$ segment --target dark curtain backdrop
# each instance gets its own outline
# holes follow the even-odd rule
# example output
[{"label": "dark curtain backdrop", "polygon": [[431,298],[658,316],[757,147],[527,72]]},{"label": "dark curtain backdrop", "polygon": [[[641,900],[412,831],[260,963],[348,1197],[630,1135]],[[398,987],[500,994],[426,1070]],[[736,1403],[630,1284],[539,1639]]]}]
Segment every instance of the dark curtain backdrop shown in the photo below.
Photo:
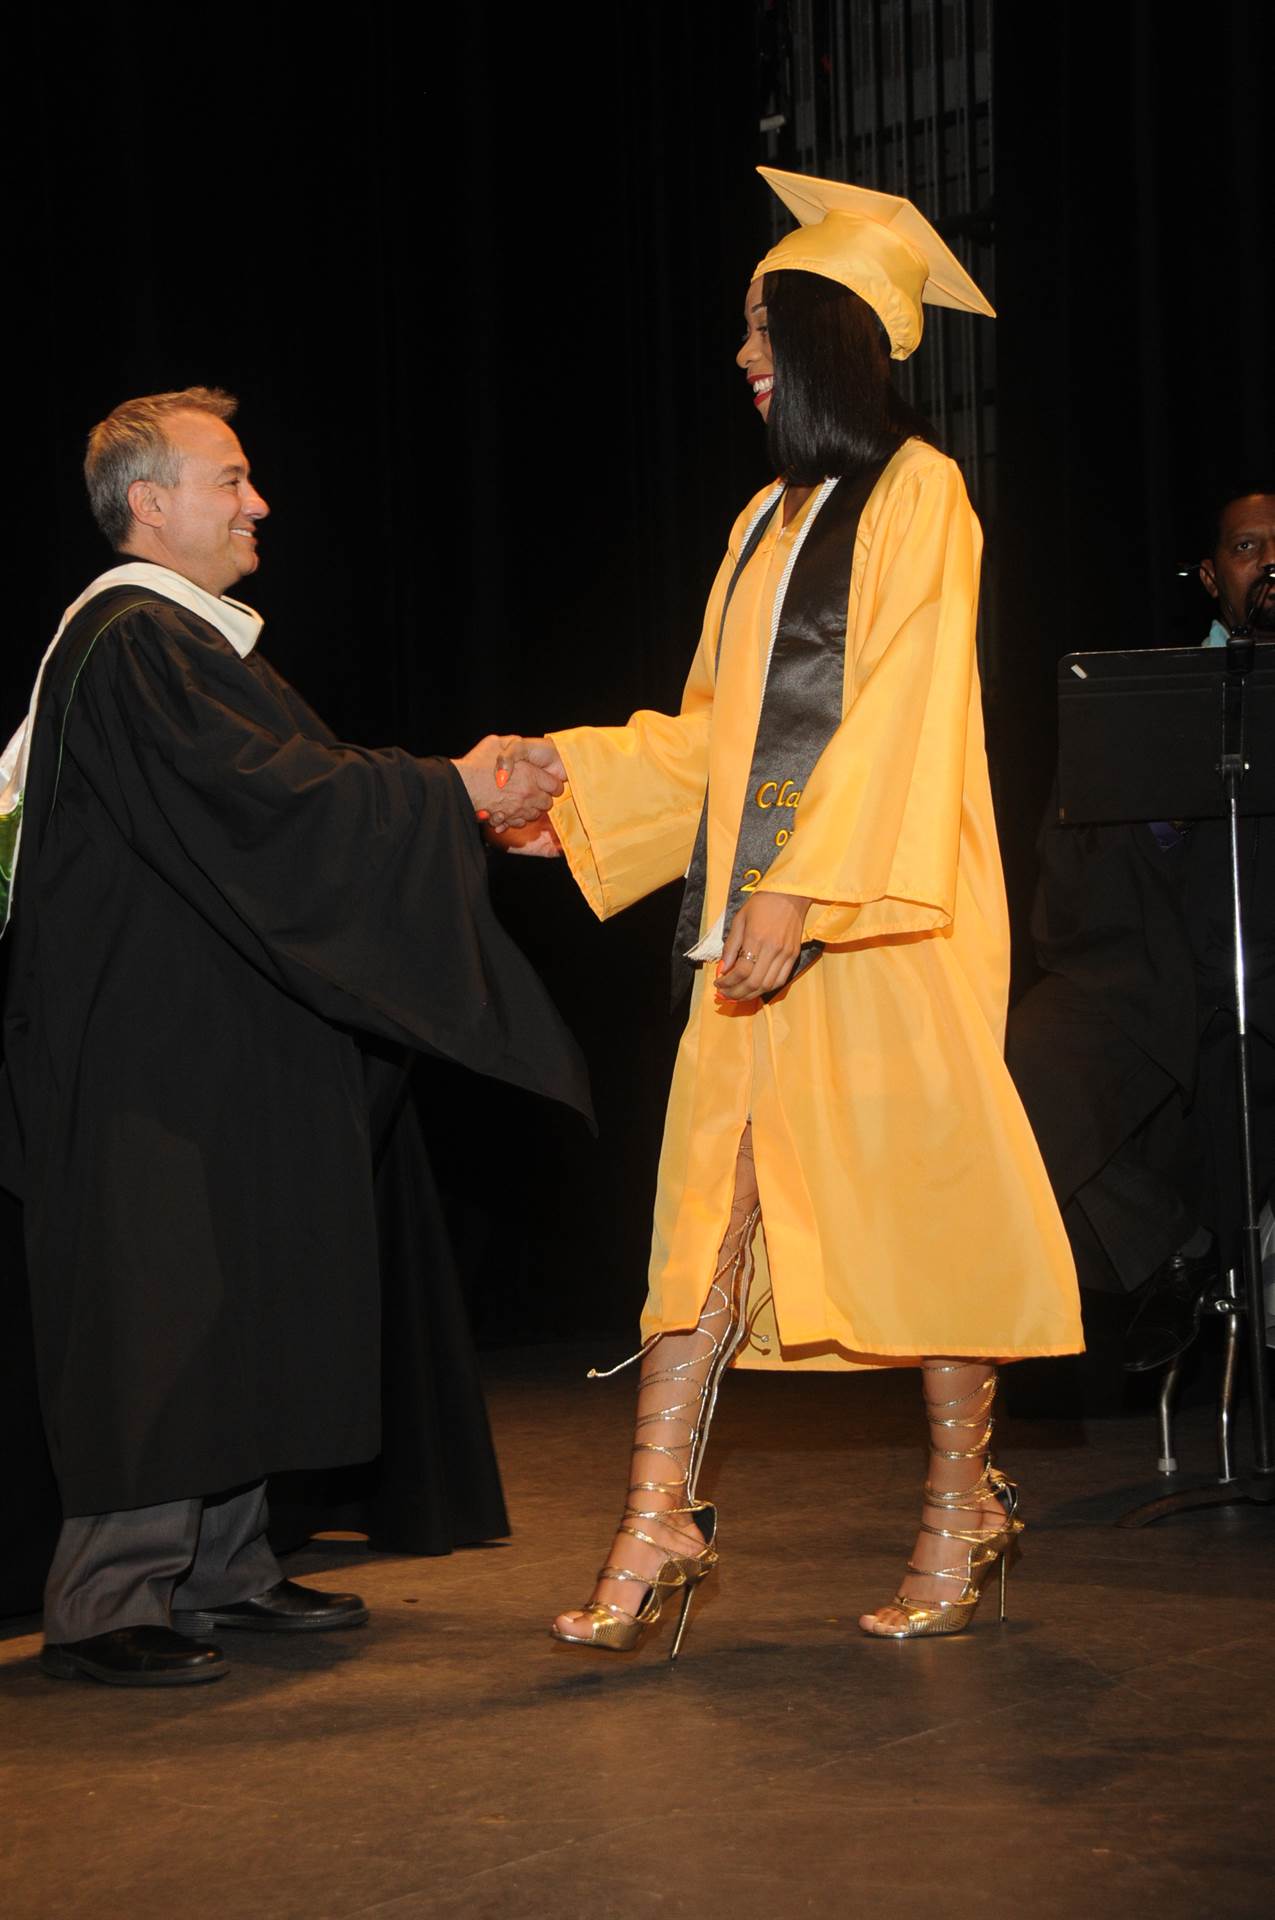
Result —
[{"label": "dark curtain backdrop", "polygon": [[[1270,144],[1270,6],[1249,0],[1173,10],[1149,0],[1076,1],[1046,9],[1003,4],[995,8],[995,204],[997,241],[998,529],[995,569],[998,651],[989,689],[989,732],[1011,897],[1020,934],[1033,882],[1033,844],[1052,778],[1056,659],[1073,648],[1189,644],[1204,637],[1212,608],[1195,581],[1175,577],[1205,552],[1207,508],[1218,486],[1272,483],[1275,455],[1272,409],[1272,203]],[[1020,973],[1031,970],[1020,940]]]},{"label": "dark curtain backdrop", "polygon": [[[0,729],[17,717],[56,614],[105,559],[84,509],[78,468],[85,429],[124,395],[203,380],[240,393],[242,434],[273,511],[251,595],[266,615],[268,653],[349,738],[455,753],[482,731],[622,719],[634,705],[675,702],[731,518],[766,476],[760,433],[733,361],[744,282],[766,243],[751,7],[740,0],[518,11],[474,0],[453,17],[372,3],[332,28],[294,7],[180,28],[24,11],[8,26],[8,446],[14,565],[0,668]],[[1203,628],[1204,605],[1171,582],[1171,562],[1201,542],[1174,529],[1223,448],[1269,449],[1269,167],[1262,165],[1263,7],[1218,5],[1177,40],[1156,6],[996,9],[999,429],[998,648],[989,677],[993,749],[1014,900],[1022,910],[1052,753],[1053,661],[1070,644]],[[600,929],[555,865],[493,862],[497,900],[580,1033],[594,1067],[602,1140],[529,1101],[427,1064],[419,1075],[423,1112],[482,1336],[491,1342],[594,1328],[623,1343],[641,1297],[660,1118],[677,1031],[663,997],[675,901],[660,897]]]},{"label": "dark curtain backdrop", "polygon": [[[0,730],[17,723],[38,657],[63,605],[109,559],[85,511],[79,467],[86,428],[125,395],[198,382],[225,385],[242,398],[238,426],[271,511],[249,596],[266,615],[265,650],[347,738],[455,754],[485,731],[621,720],[638,704],[675,704],[698,634],[702,605],[733,517],[766,476],[761,434],[734,359],[746,279],[767,243],[766,190],[757,179],[751,9],[722,4],[522,11],[471,4],[452,18],[372,4],[331,31],[296,9],[261,9],[250,22],[150,38],[136,26],[20,16],[11,66],[10,179],[17,181],[8,434],[19,554],[0,669]],[[526,1097],[422,1062],[419,1100],[482,1339],[491,1342],[598,1329],[607,1353],[630,1337],[641,1298],[661,1113],[678,1029],[666,1006],[671,894],[601,929],[556,863],[496,860],[491,871],[501,913],[538,962],[589,1053],[602,1138]]]}]

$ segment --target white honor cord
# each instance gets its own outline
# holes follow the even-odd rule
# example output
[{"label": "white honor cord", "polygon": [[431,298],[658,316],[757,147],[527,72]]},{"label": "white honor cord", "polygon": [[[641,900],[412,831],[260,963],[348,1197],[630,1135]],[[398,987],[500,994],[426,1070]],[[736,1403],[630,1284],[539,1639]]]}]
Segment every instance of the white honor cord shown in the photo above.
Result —
[{"label": "white honor cord", "polygon": [[744,533],[740,548],[741,553],[745,550],[759,522],[784,491],[784,482],[779,482],[764,497],[752,515]]},{"label": "white honor cord", "polygon": [[[745,551],[759,522],[780,497],[784,490],[784,483],[779,482],[763,497],[751,517],[745,529],[740,545],[740,552]],[[714,673],[720,662],[720,646],[714,662]],[[689,877],[690,861],[682,879]]]},{"label": "white honor cord", "polygon": [[[837,483],[837,477],[831,477],[822,483],[789,553],[776,593],[772,614],[771,629],[759,700],[758,717],[759,721],[784,602],[792,571],[801,548],[820,510]],[[724,948],[725,907],[712,926],[696,945],[688,950],[686,957],[694,961],[705,961],[720,958]],[[745,545],[761,516],[783,490],[782,485],[769,494],[754,515],[745,536]]]}]

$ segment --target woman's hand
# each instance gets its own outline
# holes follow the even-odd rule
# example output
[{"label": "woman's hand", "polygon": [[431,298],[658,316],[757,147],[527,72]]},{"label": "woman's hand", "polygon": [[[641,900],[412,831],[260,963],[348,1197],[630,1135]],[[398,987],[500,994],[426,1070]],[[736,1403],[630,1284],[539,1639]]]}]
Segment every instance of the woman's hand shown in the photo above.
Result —
[{"label": "woman's hand", "polygon": [[546,819],[518,828],[495,829],[488,825],[484,827],[484,837],[490,845],[515,855],[550,858],[562,856],[561,843],[552,825]]},{"label": "woman's hand", "polygon": [[800,951],[806,914],[810,903],[807,898],[776,893],[754,893],[737,912],[731,924],[715,984],[718,996],[735,1001],[749,1000],[779,989],[786,983]]}]

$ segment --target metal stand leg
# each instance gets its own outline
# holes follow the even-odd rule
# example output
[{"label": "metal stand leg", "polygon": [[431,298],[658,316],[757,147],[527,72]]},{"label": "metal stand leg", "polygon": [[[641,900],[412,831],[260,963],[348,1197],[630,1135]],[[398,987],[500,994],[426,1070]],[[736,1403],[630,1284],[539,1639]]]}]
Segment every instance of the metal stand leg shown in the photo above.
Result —
[{"label": "metal stand leg", "polygon": [[[1179,1512],[1244,1502],[1263,1505],[1275,1504],[1275,1452],[1266,1351],[1259,1203],[1254,1160],[1252,1067],[1248,1016],[1240,835],[1240,786],[1266,736],[1258,728],[1246,742],[1244,722],[1245,690],[1255,659],[1255,641],[1248,625],[1234,627],[1227,642],[1226,670],[1223,682],[1221,771],[1228,819],[1235,993],[1236,1087],[1240,1142],[1239,1165],[1243,1206],[1240,1236],[1242,1284],[1219,1305],[1229,1320],[1218,1428],[1221,1477],[1212,1483],[1178,1490],[1135,1508],[1116,1523],[1123,1527],[1142,1527]],[[1237,1353],[1241,1343],[1247,1346],[1251,1380],[1252,1466],[1241,1478],[1234,1477],[1231,1456],[1231,1410]],[[1161,1439],[1167,1457],[1165,1398],[1162,1393]]]},{"label": "metal stand leg", "polygon": [[1173,1448],[1172,1422],[1174,1401],[1182,1370],[1183,1359],[1180,1355],[1167,1368],[1158,1400],[1157,1412],[1160,1452],[1156,1470],[1167,1477],[1177,1473],[1177,1463]]},{"label": "metal stand leg", "polygon": [[1214,1303],[1215,1310],[1226,1317],[1227,1322],[1218,1402],[1217,1425],[1218,1475],[1219,1483],[1226,1484],[1235,1481],[1232,1450],[1233,1408],[1241,1335],[1241,1321],[1237,1272],[1231,1268],[1225,1275],[1222,1291]]},{"label": "metal stand leg", "polygon": [[[1206,1305],[1206,1314],[1218,1313],[1227,1317],[1217,1415],[1218,1478],[1201,1485],[1185,1487],[1135,1507],[1116,1522],[1120,1527],[1139,1528],[1184,1511],[1251,1502],[1268,1504],[1271,1484],[1260,1475],[1248,1477],[1235,1474],[1233,1455],[1233,1407],[1246,1328],[1247,1302],[1243,1271],[1228,1270],[1217,1293]],[[1162,1388],[1159,1402],[1160,1472],[1175,1473],[1171,1435],[1172,1402],[1180,1361],[1172,1364]]]}]

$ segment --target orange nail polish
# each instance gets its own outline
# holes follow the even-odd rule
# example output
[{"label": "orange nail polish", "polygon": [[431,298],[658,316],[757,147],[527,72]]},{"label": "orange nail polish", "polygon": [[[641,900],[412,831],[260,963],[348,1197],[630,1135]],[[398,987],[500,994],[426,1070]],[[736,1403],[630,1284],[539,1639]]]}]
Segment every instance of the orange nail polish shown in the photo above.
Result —
[{"label": "orange nail polish", "polygon": [[497,767],[495,774],[495,780],[497,787],[503,789],[507,784],[510,777],[510,772],[507,768]]}]

